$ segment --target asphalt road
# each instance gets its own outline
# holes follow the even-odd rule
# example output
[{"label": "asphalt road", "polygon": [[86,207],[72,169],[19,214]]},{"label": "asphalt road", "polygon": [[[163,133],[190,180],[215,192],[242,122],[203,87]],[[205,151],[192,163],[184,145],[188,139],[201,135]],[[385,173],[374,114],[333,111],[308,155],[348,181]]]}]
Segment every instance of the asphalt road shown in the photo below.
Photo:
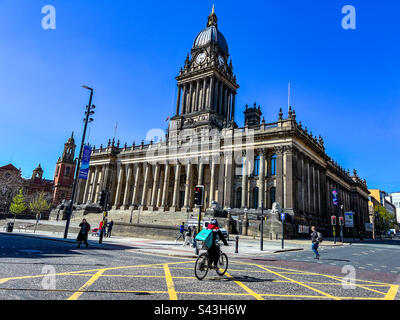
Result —
[{"label": "asphalt road", "polygon": [[197,280],[194,275],[194,259],[183,258],[137,252],[139,248],[121,245],[91,245],[87,248],[76,248],[77,244],[12,235],[0,234],[0,299],[47,300],[85,300],[89,299],[104,300],[236,300],[301,300],[384,299],[388,300],[399,299],[400,269],[400,247],[397,243],[387,244],[354,244],[349,246],[321,248],[321,260],[314,260],[312,252],[308,250],[267,255],[263,257],[237,259],[230,255],[228,273],[221,278],[212,270],[204,281]]}]

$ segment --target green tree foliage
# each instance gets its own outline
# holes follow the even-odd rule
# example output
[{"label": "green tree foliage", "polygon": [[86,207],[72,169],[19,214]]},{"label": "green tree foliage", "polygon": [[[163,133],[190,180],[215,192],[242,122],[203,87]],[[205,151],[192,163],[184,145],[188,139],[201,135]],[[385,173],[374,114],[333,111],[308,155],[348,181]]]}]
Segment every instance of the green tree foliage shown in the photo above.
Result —
[{"label": "green tree foliage", "polygon": [[384,230],[390,229],[394,228],[397,224],[396,218],[395,214],[391,214],[385,207],[378,205],[373,209],[379,214],[379,220],[381,229]]},{"label": "green tree foliage", "polygon": [[37,195],[29,205],[31,211],[37,214],[47,210],[51,207],[45,199],[44,194],[42,191],[38,196]]},{"label": "green tree foliage", "polygon": [[25,204],[25,200],[22,192],[22,188],[21,188],[16,196],[14,197],[10,207],[10,212],[14,214],[14,215],[23,213],[27,208]]}]

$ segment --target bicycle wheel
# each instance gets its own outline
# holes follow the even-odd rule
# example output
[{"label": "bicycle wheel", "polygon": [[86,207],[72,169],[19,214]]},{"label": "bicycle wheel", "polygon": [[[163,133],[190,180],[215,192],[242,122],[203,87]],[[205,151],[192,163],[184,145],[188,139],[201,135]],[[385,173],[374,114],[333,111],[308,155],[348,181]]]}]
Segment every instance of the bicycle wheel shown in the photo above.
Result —
[{"label": "bicycle wheel", "polygon": [[226,254],[225,253],[221,253],[218,260],[218,269],[216,269],[216,271],[219,276],[223,276],[226,272],[228,268],[228,258]]},{"label": "bicycle wheel", "polygon": [[208,258],[205,252],[197,258],[195,265],[195,275],[199,280],[203,280],[207,274],[209,269],[208,264]]}]

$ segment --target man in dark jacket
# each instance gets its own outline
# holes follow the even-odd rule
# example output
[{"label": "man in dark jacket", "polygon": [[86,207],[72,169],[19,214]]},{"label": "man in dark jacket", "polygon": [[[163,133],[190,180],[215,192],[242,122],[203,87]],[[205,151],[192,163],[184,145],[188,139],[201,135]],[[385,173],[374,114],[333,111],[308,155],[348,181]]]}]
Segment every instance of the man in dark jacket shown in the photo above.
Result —
[{"label": "man in dark jacket", "polygon": [[219,258],[220,250],[217,244],[217,240],[218,238],[223,241],[224,245],[229,246],[224,236],[219,228],[218,222],[215,218],[208,224],[207,229],[214,231],[213,232],[212,245],[208,248],[207,252],[213,264],[213,268],[218,269],[218,260]]},{"label": "man in dark jacket", "polygon": [[88,246],[88,241],[87,243],[88,234],[90,230],[90,224],[88,223],[87,222],[84,218],[79,226],[81,229],[78,235],[77,240],[79,242],[78,247],[79,248],[81,244],[82,241],[84,241],[86,245],[87,248]]},{"label": "man in dark jacket", "polygon": [[320,243],[319,240],[319,238],[317,230],[315,226],[312,226],[311,230],[312,230],[311,236],[312,246],[312,251],[316,254],[315,259],[319,259],[320,256],[318,252],[318,248]]}]

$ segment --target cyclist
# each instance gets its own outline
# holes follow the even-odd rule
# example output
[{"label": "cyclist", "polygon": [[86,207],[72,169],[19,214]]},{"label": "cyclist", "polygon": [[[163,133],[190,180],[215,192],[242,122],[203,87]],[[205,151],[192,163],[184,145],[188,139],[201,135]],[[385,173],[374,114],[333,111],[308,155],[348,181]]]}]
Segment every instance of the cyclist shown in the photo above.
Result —
[{"label": "cyclist", "polygon": [[216,219],[212,219],[210,223],[208,224],[207,229],[208,229],[213,231],[212,238],[212,245],[208,248],[207,253],[210,258],[210,260],[213,264],[213,269],[218,269],[218,262],[220,251],[219,246],[218,248],[217,242],[218,238],[223,240],[224,245],[229,246],[224,236],[219,228],[219,225],[217,220]]}]

